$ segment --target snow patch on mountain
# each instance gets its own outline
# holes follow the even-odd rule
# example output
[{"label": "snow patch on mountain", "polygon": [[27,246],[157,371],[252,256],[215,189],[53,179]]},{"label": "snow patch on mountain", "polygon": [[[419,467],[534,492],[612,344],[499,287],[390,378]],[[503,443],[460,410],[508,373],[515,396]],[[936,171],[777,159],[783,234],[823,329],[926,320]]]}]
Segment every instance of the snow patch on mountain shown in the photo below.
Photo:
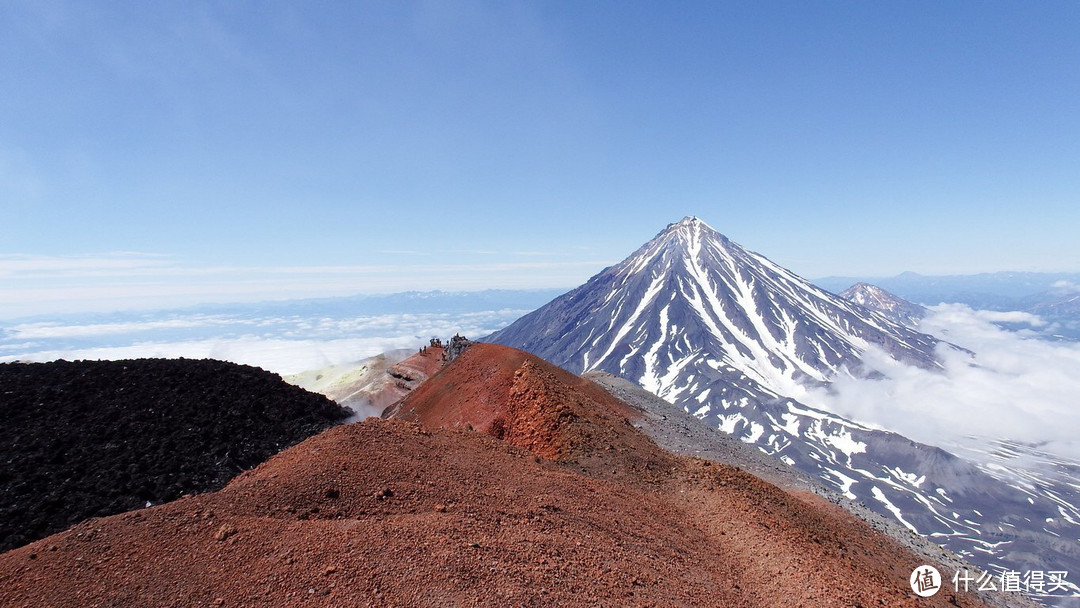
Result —
[{"label": "snow patch on mountain", "polygon": [[906,300],[879,287],[863,282],[853,285],[839,294],[842,298],[869,309],[880,313],[895,321],[910,327],[917,327],[920,319],[926,315],[927,311],[925,307]]}]

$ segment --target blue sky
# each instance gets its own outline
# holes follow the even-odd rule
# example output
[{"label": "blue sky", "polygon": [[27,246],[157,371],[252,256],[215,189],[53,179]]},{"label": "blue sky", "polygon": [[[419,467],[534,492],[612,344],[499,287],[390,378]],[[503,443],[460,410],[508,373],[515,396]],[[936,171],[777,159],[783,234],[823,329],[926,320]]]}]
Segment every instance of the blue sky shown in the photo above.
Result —
[{"label": "blue sky", "polygon": [[8,0],[0,9],[0,317],[28,312],[423,289],[573,286],[631,251],[672,221],[696,214],[730,237],[807,277],[839,274],[886,275],[908,270],[931,274],[1008,270],[1080,270],[1080,8],[1076,2],[750,2],[727,3],[547,2],[57,2]]}]

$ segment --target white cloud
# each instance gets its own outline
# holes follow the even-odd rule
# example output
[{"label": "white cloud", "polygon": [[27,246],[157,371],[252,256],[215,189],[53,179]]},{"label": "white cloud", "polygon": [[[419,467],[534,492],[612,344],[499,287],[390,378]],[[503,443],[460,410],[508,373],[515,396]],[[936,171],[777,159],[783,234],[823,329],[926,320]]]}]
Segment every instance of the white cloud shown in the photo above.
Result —
[{"label": "white cloud", "polygon": [[1030,443],[1050,442],[1042,449],[1068,456],[1080,456],[1077,432],[1080,428],[1080,344],[1039,340],[1030,332],[1011,332],[995,326],[991,321],[1012,320],[1038,325],[1042,321],[1023,312],[1016,315],[976,311],[962,305],[938,305],[922,323],[919,329],[976,352],[975,357],[944,347],[940,349],[945,365],[944,373],[925,370],[895,362],[884,353],[868,352],[866,363],[886,376],[880,380],[857,379],[846,376],[837,378],[830,390],[811,390],[801,398],[808,404],[900,433],[915,440],[944,447],[993,439],[1008,439]]},{"label": "white cloud", "polygon": [[1027,324],[1032,327],[1043,327],[1048,324],[1035,314],[1021,311],[1005,311],[967,310],[959,311],[959,314],[950,314],[943,309],[937,311],[939,315],[938,322],[943,322],[945,315],[949,315],[951,320],[947,323],[962,323],[966,324],[972,322],[987,321],[993,323]]},{"label": "white cloud", "polygon": [[64,324],[56,322],[42,322],[18,324],[7,328],[13,339],[33,340],[65,338],[83,338],[171,329],[188,329],[236,322],[231,320],[217,319],[200,315],[186,318],[151,321],[138,321],[76,325]]},{"label": "white cloud", "polygon": [[422,256],[429,255],[429,252],[416,250],[394,249],[382,249],[377,252],[381,254],[392,255]]},{"label": "white cloud", "polygon": [[460,254],[483,255],[487,256],[496,255],[502,255],[499,251],[484,249],[450,249],[442,251],[442,253],[451,254]]},{"label": "white cloud", "polygon": [[1080,285],[1066,280],[1062,280],[1055,282],[1052,286],[1052,290],[1057,293],[1065,294],[1080,293]]},{"label": "white cloud", "polygon": [[[453,314],[399,314],[362,316],[345,318],[301,317],[284,318],[195,315],[173,319],[81,324],[41,323],[17,325],[0,333],[0,361],[37,361],[96,359],[110,360],[149,357],[176,358],[210,358],[257,366],[284,375],[357,361],[389,350],[420,347],[433,335],[446,338],[457,332],[470,337],[483,336],[506,325],[526,311],[500,310]],[[195,335],[169,339],[176,331],[204,328]],[[66,339],[83,339],[79,346],[67,346]],[[242,335],[221,336],[238,328],[246,333]]]},{"label": "white cloud", "polygon": [[563,251],[531,251],[525,250],[523,251],[514,251],[512,255],[524,257],[547,257],[568,256],[569,254]]},{"label": "white cloud", "polygon": [[73,256],[51,256],[16,254],[0,255],[0,278],[35,278],[77,276],[84,276],[88,273],[120,275],[136,269],[153,269],[157,272],[163,272],[163,267],[171,263],[166,256],[137,252],[111,252],[109,253]]},{"label": "white cloud", "polygon": [[116,347],[102,347],[38,352],[0,358],[9,361],[17,360],[39,362],[61,359],[74,360],[110,360],[140,358],[187,358],[200,359],[209,358],[256,366],[283,375],[355,361],[390,349],[414,347],[418,340],[410,336],[359,338],[332,340],[291,340],[247,336],[233,339],[217,339],[164,343],[139,343]]},{"label": "white cloud", "polygon": [[0,359],[40,362],[62,359],[71,360],[111,360],[141,358],[171,358],[214,359],[255,366],[283,375],[352,362],[393,349],[412,348],[425,341],[413,336],[403,336],[322,340],[309,339],[297,340],[247,336],[239,338],[202,340],[164,343],[139,343],[116,347],[102,347],[39,352],[18,356],[4,357]]},{"label": "white cloud", "polygon": [[244,302],[400,292],[404,291],[510,289],[565,287],[581,283],[608,264],[603,261],[530,261],[466,264],[389,264],[305,266],[188,266],[172,258],[141,253],[119,253],[88,256],[46,256],[12,255],[0,256],[0,319],[32,315],[81,312],[173,308],[204,303]]}]

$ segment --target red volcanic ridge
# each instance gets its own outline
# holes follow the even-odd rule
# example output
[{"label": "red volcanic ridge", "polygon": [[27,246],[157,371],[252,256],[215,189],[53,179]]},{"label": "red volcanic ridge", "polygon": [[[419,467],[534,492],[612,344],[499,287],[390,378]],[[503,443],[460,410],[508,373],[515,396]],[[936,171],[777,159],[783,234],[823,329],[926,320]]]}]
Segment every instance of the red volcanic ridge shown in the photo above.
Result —
[{"label": "red volcanic ridge", "polygon": [[235,479],[221,490],[130,513],[85,522],[64,532],[0,556],[0,606],[29,606],[909,606],[982,605],[973,596],[944,593],[915,601],[907,577],[920,560],[849,514],[813,496],[789,494],[733,467],[665,453],[628,423],[635,410],[588,382],[514,349],[484,344],[472,347],[416,389],[389,414],[396,418],[335,427],[307,440]]}]

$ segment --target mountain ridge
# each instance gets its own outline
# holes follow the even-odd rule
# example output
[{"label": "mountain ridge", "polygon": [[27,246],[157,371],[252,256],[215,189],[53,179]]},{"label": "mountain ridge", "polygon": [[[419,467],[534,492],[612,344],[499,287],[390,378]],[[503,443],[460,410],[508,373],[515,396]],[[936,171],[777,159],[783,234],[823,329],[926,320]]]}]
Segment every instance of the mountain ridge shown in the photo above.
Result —
[{"label": "mountain ridge", "polygon": [[[1007,482],[946,451],[800,402],[806,387],[828,389],[830,380],[841,374],[873,377],[873,370],[860,368],[861,358],[873,348],[905,363],[938,370],[937,348],[959,348],[894,322],[880,313],[833,295],[726,238],[695,217],[671,224],[625,259],[485,340],[526,350],[572,371],[602,371],[632,381],[680,409],[818,479],[850,500],[860,501],[911,530],[928,536],[983,567],[1020,570],[1079,564],[1059,535],[1072,533],[1069,521],[1080,518],[1080,496],[1063,486],[1029,495],[1020,482]],[[1059,507],[1069,517],[1049,530],[1043,519],[1056,520]]]},{"label": "mountain ridge", "polygon": [[[625,416],[633,409],[592,384],[524,353],[491,344],[471,347],[409,394],[404,412],[422,412],[420,423],[381,419],[334,427],[243,473],[218,492],[192,496],[152,508],[96,520],[0,556],[0,603],[6,606],[83,605],[451,606],[456,605],[571,606],[660,605],[664,606],[901,605],[911,604],[910,573],[925,560],[816,496],[786,492],[730,465],[669,454],[632,427]],[[953,591],[943,584],[942,592],[919,603],[928,606],[1029,605],[1020,600]],[[516,418],[510,425],[468,429],[464,408],[485,419]]]}]

